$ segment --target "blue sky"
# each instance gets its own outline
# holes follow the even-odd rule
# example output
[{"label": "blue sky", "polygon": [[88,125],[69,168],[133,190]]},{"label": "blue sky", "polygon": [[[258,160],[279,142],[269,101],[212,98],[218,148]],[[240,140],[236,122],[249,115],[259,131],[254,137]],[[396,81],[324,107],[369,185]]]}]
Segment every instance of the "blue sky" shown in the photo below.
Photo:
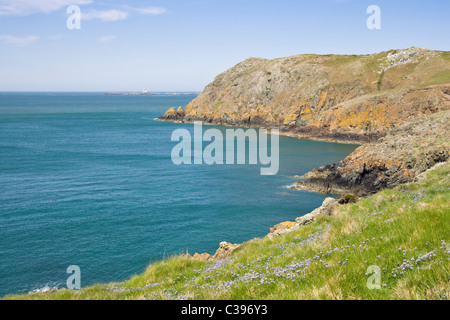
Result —
[{"label": "blue sky", "polygon": [[[413,46],[450,51],[450,1],[352,0],[325,0],[303,1],[295,0],[174,0],[124,1],[96,0],[0,0],[0,91],[138,91],[145,89],[152,91],[200,91],[220,73],[251,56],[271,58],[307,53],[364,54]],[[69,30],[66,25],[68,5],[79,5],[82,15],[81,30]],[[381,8],[381,30],[370,30],[366,27],[367,7],[374,4]]]}]

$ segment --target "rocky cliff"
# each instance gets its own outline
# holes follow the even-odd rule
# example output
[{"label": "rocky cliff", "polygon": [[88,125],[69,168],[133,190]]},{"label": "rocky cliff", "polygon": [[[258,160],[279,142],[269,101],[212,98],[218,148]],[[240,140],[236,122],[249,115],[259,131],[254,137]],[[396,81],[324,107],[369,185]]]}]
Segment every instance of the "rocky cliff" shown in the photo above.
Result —
[{"label": "rocky cliff", "polygon": [[333,141],[362,143],[376,140],[386,134],[390,129],[422,116],[450,109],[450,52],[439,52],[415,47],[402,50],[394,50],[368,55],[300,55],[270,60],[259,58],[249,58],[216,77],[214,81],[206,87],[202,93],[183,110],[170,109],[159,119],[189,122],[200,120],[211,123],[241,126],[276,127],[285,133],[305,138]]},{"label": "rocky cliff", "polygon": [[370,194],[385,188],[390,188],[398,184],[412,182],[416,176],[438,163],[448,161],[450,152],[450,109],[439,113],[417,119],[393,129],[384,137],[373,143],[364,144],[339,163],[330,165],[315,169],[303,176],[308,180],[297,182],[292,188],[313,190],[323,193],[350,193],[360,195]]},{"label": "rocky cliff", "polygon": [[448,118],[450,107],[450,53],[412,47],[407,49],[394,50],[368,55],[321,55],[307,54],[269,60],[261,58],[249,58],[216,77],[199,96],[182,109],[170,108],[159,120],[190,122],[198,120],[210,123],[249,127],[279,128],[281,133],[302,138],[339,142],[364,144],[342,162],[314,170],[304,177],[310,180],[297,183],[297,187],[311,189],[322,192],[348,192],[364,194],[410,180],[434,163],[448,159]]}]

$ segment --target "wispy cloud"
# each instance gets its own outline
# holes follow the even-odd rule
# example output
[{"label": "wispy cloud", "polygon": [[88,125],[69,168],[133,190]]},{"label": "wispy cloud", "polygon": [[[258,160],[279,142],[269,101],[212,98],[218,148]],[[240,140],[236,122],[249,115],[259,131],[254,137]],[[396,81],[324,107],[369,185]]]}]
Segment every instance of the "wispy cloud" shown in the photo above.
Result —
[{"label": "wispy cloud", "polygon": [[19,37],[11,35],[0,35],[0,41],[7,44],[26,45],[37,41],[40,38],[37,36],[33,36]]},{"label": "wispy cloud", "polygon": [[99,20],[107,22],[110,21],[115,21],[124,20],[128,18],[129,14],[129,12],[121,10],[112,9],[110,10],[99,11],[97,10],[92,10],[85,12],[81,12],[81,18],[84,20],[101,19]]},{"label": "wispy cloud", "polygon": [[152,15],[154,16],[163,14],[167,11],[161,7],[145,7],[141,8],[126,6],[121,6],[120,9],[100,10],[91,9],[85,12],[83,10],[81,13],[81,18],[84,20],[89,20],[98,19],[105,22],[112,21],[118,21],[127,19],[131,13],[135,13],[145,15]]},{"label": "wispy cloud", "polygon": [[[49,13],[61,10],[71,5],[89,5],[93,4],[93,0],[0,0],[0,16],[4,15],[23,16],[39,13]],[[164,14],[167,10],[162,7],[151,6],[143,7],[134,7],[126,5],[120,6],[115,5],[112,9],[107,10],[85,9],[81,10],[82,15],[82,19],[87,20],[98,19],[102,21],[115,21],[126,20],[131,13],[154,16]]]},{"label": "wispy cloud", "polygon": [[23,16],[32,14],[37,13],[48,13],[60,10],[65,7],[72,5],[82,5],[91,4],[93,0],[0,0],[0,15],[8,15]]},{"label": "wispy cloud", "polygon": [[48,39],[52,41],[55,41],[60,40],[64,38],[63,35],[57,34],[55,35],[49,36]]},{"label": "wispy cloud", "polygon": [[133,8],[136,12],[141,14],[148,15],[160,15],[165,13],[166,11],[166,9],[161,7],[146,7],[142,8]]},{"label": "wispy cloud", "polygon": [[109,42],[113,41],[118,37],[115,35],[105,35],[99,38],[99,42]]}]

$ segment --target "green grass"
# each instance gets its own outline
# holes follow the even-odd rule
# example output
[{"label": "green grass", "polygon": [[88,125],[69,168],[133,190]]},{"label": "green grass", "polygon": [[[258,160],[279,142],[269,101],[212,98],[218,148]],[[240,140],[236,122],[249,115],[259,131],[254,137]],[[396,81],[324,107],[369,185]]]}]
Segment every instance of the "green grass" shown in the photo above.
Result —
[{"label": "green grass", "polygon": [[331,56],[331,59],[326,60],[324,63],[326,65],[330,66],[343,65],[354,62],[362,58],[360,57],[362,56],[354,55],[334,55],[336,56]]},{"label": "green grass", "polygon": [[368,71],[374,72],[378,72],[380,70],[380,66],[385,64],[386,63],[386,59],[389,53],[394,53],[394,50],[389,50],[391,51],[383,52],[374,55],[367,59],[365,63],[364,68]]},{"label": "green grass", "polygon": [[218,110],[220,107],[221,103],[221,99],[219,98],[214,105],[213,109],[216,110]]},{"label": "green grass", "polygon": [[377,81],[377,88],[379,92],[381,89],[381,87],[384,75],[384,72],[382,72],[379,77]]},{"label": "green grass", "polygon": [[[357,203],[339,206],[338,214],[331,216],[323,216],[311,224],[298,230],[271,240],[266,238],[249,241],[233,252],[231,259],[214,262],[199,262],[183,256],[176,256],[149,266],[143,274],[133,276],[127,281],[120,283],[100,284],[85,288],[77,292],[63,289],[53,293],[16,295],[7,296],[6,299],[311,299],[450,299],[450,231],[450,168],[449,164],[427,173],[427,178],[417,183],[403,185],[395,189],[382,191]],[[367,282],[371,275],[367,268],[374,265],[381,269],[381,289],[368,289]]]},{"label": "green grass", "polygon": [[450,82],[450,69],[446,70],[444,70],[437,73],[433,75],[428,84],[437,84],[441,83]]},{"label": "green grass", "polygon": [[443,51],[442,54],[443,59],[449,61],[450,61],[450,51]]}]

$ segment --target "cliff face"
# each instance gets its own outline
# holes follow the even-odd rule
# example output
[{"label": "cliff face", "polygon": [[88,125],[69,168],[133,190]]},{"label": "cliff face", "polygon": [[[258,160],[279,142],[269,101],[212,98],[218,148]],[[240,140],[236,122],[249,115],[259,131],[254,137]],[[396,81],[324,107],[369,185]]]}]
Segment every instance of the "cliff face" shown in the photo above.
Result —
[{"label": "cliff face", "polygon": [[370,194],[385,188],[390,188],[398,184],[412,182],[416,176],[437,164],[448,160],[450,153],[450,109],[436,114],[420,118],[391,130],[386,136],[373,143],[368,143],[358,148],[346,158],[339,163],[315,169],[303,176],[308,179],[297,183],[291,188],[312,190],[324,193],[351,193],[361,195]]},{"label": "cliff face", "polygon": [[301,137],[344,142],[363,142],[374,141],[383,136],[391,129],[419,117],[450,109],[450,56],[448,52],[438,52],[425,49],[411,48],[402,50],[395,50],[369,55],[301,55],[271,60],[260,58],[250,58],[221,74],[195,99],[184,110],[169,110],[160,120],[177,120],[189,122],[196,120],[227,125],[276,127],[287,133]]},{"label": "cliff face", "polygon": [[191,122],[198,120],[211,123],[249,127],[279,128],[282,133],[302,138],[364,144],[340,163],[313,170],[304,176],[307,180],[298,182],[295,187],[308,189],[326,193],[342,193],[367,194],[402,183],[412,181],[416,176],[436,163],[449,159],[450,87],[450,52],[442,52],[411,47],[403,50],[393,50],[370,55],[301,55],[271,60],[256,58],[247,59],[220,75],[195,99],[184,110],[171,108],[159,120]]}]

